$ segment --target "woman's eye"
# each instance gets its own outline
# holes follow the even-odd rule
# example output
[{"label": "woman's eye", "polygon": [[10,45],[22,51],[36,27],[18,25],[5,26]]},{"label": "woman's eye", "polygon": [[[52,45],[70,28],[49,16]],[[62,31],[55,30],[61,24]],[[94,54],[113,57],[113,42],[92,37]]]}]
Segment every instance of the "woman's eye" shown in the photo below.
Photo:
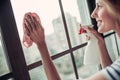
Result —
[{"label": "woman's eye", "polygon": [[97,5],[97,7],[99,10],[102,6],[101,5]]}]

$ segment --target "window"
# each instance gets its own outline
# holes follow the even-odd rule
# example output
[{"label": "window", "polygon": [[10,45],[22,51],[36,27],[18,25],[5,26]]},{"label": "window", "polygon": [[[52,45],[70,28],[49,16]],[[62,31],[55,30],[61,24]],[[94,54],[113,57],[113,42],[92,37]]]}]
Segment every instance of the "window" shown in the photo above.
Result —
[{"label": "window", "polygon": [[[77,69],[79,69],[82,65],[83,67],[83,62],[82,64],[84,53],[84,48],[81,47],[83,47],[87,44],[83,42],[82,41],[79,35],[78,36],[79,24],[81,23],[84,25],[91,24],[88,7],[86,1],[82,0],[82,3],[81,3],[77,0],[70,0],[69,3],[67,1],[61,0],[53,0],[51,3],[49,0],[41,1],[27,1],[29,0],[21,1],[11,0],[11,8],[12,6],[11,13],[13,8],[13,14],[15,18],[16,26],[15,24],[13,25],[18,27],[17,28],[20,40],[20,43],[22,47],[22,49],[20,47],[16,49],[21,50],[23,50],[24,55],[22,55],[22,53],[23,52],[19,52],[21,55],[20,59],[24,59],[24,57],[23,58],[22,57],[25,56],[25,61],[26,61],[27,65],[26,64],[27,67],[26,68],[24,64],[25,69],[28,68],[30,77],[31,80],[37,79],[41,78],[36,75],[39,75],[43,78],[41,79],[46,79],[44,71],[42,66],[41,61],[40,55],[37,49],[35,44],[33,44],[33,46],[28,49],[23,46],[22,41],[23,32],[22,27],[22,23],[23,17],[25,13],[30,11],[38,13],[42,21],[43,26],[44,26],[46,38],[47,45],[51,54],[49,55],[51,55],[58,70],[62,79],[73,79],[77,78],[78,79],[79,77]],[[87,21],[86,21],[82,20],[85,19],[80,17],[84,15],[84,12],[87,16]],[[85,4],[85,9],[87,10],[81,12],[83,4]],[[63,60],[67,61],[64,63],[61,61]],[[24,62],[20,61],[20,63],[25,63]],[[13,57],[10,57],[10,61],[12,58]],[[12,35],[12,30],[10,32]],[[80,54],[79,56],[76,54]],[[80,63],[78,62],[80,59]],[[68,63],[66,62],[71,61]],[[69,65],[69,70],[68,68]]]},{"label": "window", "polygon": [[7,74],[11,72],[9,68],[9,63],[7,62],[8,60],[6,54],[5,54],[2,40],[1,31],[0,34],[0,76],[3,75]]},{"label": "window", "polygon": [[[42,0],[37,1],[31,0],[32,1],[27,0],[23,0],[19,1],[14,0],[12,1],[11,1],[15,17],[16,21],[19,34],[21,40],[21,44],[24,44],[22,43],[23,35],[23,31],[22,22],[24,14],[31,11],[32,12],[36,12],[40,17],[42,23],[45,30],[46,39],[49,50],[51,53],[51,55],[61,52],[68,49],[67,40],[65,34],[64,26],[63,25],[62,18],[60,12],[59,5],[57,0],[52,0],[52,3],[50,0],[46,0],[42,1]],[[38,50],[37,49],[35,44],[33,44],[33,46],[28,49],[23,46],[22,46],[24,51],[25,59],[26,57],[27,64],[31,64],[40,60],[40,55]],[[34,52],[33,50],[34,48]],[[22,5],[24,6],[21,6]]]},{"label": "window", "polygon": [[[110,56],[111,57],[112,61],[115,61],[117,58],[119,54],[119,38],[118,38],[117,34],[114,33],[113,31],[109,31],[109,32],[104,33],[104,35],[108,35],[108,34],[111,34],[111,35],[105,38],[106,46],[107,46],[107,50],[108,50]],[[112,34],[111,33],[112,33]]]},{"label": "window", "polygon": [[[79,24],[81,23],[85,25],[90,24],[91,24],[88,10],[87,6],[87,2],[83,0],[82,3],[77,0],[69,0],[69,4],[67,1],[63,0],[61,2],[63,8],[63,12],[61,9],[60,4],[59,6],[60,1],[54,0],[51,2],[50,0],[38,1],[32,1],[27,0],[23,1],[14,1],[16,0],[12,1],[11,2],[16,21],[21,43],[22,44],[23,33],[22,24],[23,17],[25,13],[31,11],[31,12],[35,12],[40,16],[43,26],[45,30],[46,39],[47,45],[51,54],[50,54],[51,56],[56,55],[59,53],[60,54],[65,51],[73,48],[83,43],[78,33],[79,29]],[[75,78],[74,70],[72,65],[74,62],[74,68],[75,66],[74,58],[72,64],[72,61],[70,53],[74,53],[69,51],[69,53],[67,53],[66,57],[62,57],[58,59],[55,60],[56,68],[57,66],[58,71],[60,71],[61,76],[64,80],[65,77],[67,80],[67,76],[74,75],[72,78]],[[38,50],[37,49],[35,44],[33,44],[33,46],[28,49],[26,48],[22,45],[22,46],[27,64],[28,65],[30,65],[41,60],[40,57],[41,57]],[[30,75],[32,78],[34,80],[35,76],[36,78],[35,74],[38,75],[37,70],[33,70],[35,69],[31,70],[30,71]],[[79,57],[82,61],[83,57],[83,50],[81,49],[74,52],[76,54],[80,53],[80,57]],[[80,16],[84,16],[84,13],[89,16],[86,17],[88,21],[81,20]],[[83,9],[81,9],[83,5],[84,4],[86,5],[85,9],[87,9],[82,13],[78,12]],[[67,64],[66,64],[70,59],[71,61],[71,62]],[[62,61],[62,60],[66,60],[64,64]],[[66,67],[70,66],[70,68],[69,69]],[[76,58],[73,54],[72,56]],[[42,71],[41,73],[39,72],[42,76]],[[79,64],[77,63],[79,66],[80,64],[79,62]],[[40,69],[39,67],[36,69]],[[61,13],[62,11],[63,13],[63,14]],[[68,27],[67,28],[67,29],[64,28]],[[35,73],[34,74],[34,75],[31,74]],[[36,73],[34,72],[36,71]],[[80,5],[82,6],[79,6]],[[88,12],[85,12],[86,11]],[[82,22],[83,21],[85,22]],[[65,25],[66,24],[68,25]],[[69,35],[66,35],[67,34]]]},{"label": "window", "polygon": [[[79,24],[82,23],[82,25],[88,25],[92,24],[87,3],[88,0],[69,0],[69,2],[66,0],[54,0],[50,1],[50,0],[21,0],[10,0],[12,1],[6,0],[1,0],[0,4],[2,3],[2,5],[0,5],[0,22],[1,28],[4,44],[7,47],[4,47],[0,44],[0,48],[2,49],[0,55],[2,55],[2,59],[1,57],[0,59],[5,64],[1,66],[6,66],[6,71],[0,73],[0,79],[7,79],[14,78],[17,80],[43,80],[47,80],[42,64],[41,59],[41,57],[38,50],[37,49],[35,44],[29,48],[28,49],[24,47],[22,42],[23,34],[22,20],[25,13],[31,11],[31,12],[35,12],[40,16],[43,26],[45,30],[45,35],[47,44],[50,54],[59,73],[62,79],[63,80],[73,80],[81,78],[85,78],[89,76],[90,76],[98,71],[98,66],[96,65],[90,65],[84,66],[83,64],[84,52],[86,44],[81,38],[78,33],[79,29]],[[109,39],[109,42],[105,44],[109,45],[112,41],[117,42],[119,38],[115,39],[115,36],[113,36],[113,39]],[[6,59],[8,58],[11,66],[11,70],[9,70],[9,68],[6,64]],[[5,54],[5,53],[3,49],[5,48],[6,51],[8,55],[8,57],[7,58]],[[114,45],[116,50],[118,51],[117,45],[118,44]],[[108,50],[111,50],[110,46],[109,48],[108,46]],[[106,36],[106,40],[108,41],[107,38]],[[112,54],[111,56],[114,58]],[[1,68],[0,71],[2,71]]]}]

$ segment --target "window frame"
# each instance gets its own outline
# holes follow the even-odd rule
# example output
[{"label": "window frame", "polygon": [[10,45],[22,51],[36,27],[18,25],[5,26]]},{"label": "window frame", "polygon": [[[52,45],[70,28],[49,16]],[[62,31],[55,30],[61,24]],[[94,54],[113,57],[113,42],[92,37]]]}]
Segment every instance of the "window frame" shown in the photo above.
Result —
[{"label": "window frame", "polygon": [[[10,77],[14,77],[15,80],[30,80],[30,79],[27,67],[23,53],[23,52],[20,41],[16,25],[13,12],[12,7],[10,1],[11,0],[1,0],[0,3],[0,20],[1,30],[2,40],[4,51],[8,60],[7,59],[8,63],[9,66],[10,70],[11,71],[13,72],[8,74],[14,74]],[[0,77],[0,79],[4,80],[2,79],[6,77],[4,77]],[[8,35],[9,33],[9,37]]]}]

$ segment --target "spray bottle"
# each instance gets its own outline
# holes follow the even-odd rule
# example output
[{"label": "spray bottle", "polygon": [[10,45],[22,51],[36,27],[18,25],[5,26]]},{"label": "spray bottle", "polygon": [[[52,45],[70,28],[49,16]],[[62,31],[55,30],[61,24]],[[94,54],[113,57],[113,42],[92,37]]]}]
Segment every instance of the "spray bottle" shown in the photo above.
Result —
[{"label": "spray bottle", "polygon": [[100,51],[98,45],[98,41],[96,37],[86,28],[83,28],[80,24],[80,28],[79,33],[82,37],[83,35],[83,38],[87,38],[85,39],[87,43],[87,46],[85,47],[84,56],[84,65],[96,65],[100,64],[100,55],[99,57]]}]

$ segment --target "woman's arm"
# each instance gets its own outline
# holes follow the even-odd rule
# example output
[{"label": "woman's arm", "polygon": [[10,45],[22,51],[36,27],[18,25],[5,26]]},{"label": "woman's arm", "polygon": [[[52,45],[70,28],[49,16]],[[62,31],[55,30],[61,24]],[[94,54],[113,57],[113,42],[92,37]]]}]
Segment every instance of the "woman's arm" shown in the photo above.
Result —
[{"label": "woman's arm", "polygon": [[101,53],[100,56],[101,64],[102,68],[106,68],[108,66],[112,64],[112,61],[107,50],[105,43],[103,44],[99,44],[99,48]]},{"label": "woman's arm", "polygon": [[38,44],[37,45],[40,52],[41,53],[42,61],[44,67],[48,80],[60,80],[59,74],[58,73],[54,65],[50,56],[45,42],[44,43],[43,41],[42,46]]},{"label": "woman's arm", "polygon": [[36,43],[37,46],[42,58],[42,63],[44,67],[44,69],[46,73],[48,80],[61,80],[59,75],[53,63],[48,51],[45,40],[44,30],[41,24],[41,22],[39,16],[35,13],[29,13],[26,17],[24,21],[24,25],[26,30],[25,29],[26,32],[30,37],[33,42]]},{"label": "woman's arm", "polygon": [[110,65],[111,63],[112,65],[112,61],[109,55],[106,47],[105,42],[104,40],[98,32],[93,29],[89,27],[87,28],[95,35],[98,40],[98,46],[100,50],[100,59],[102,68],[104,68]]}]

